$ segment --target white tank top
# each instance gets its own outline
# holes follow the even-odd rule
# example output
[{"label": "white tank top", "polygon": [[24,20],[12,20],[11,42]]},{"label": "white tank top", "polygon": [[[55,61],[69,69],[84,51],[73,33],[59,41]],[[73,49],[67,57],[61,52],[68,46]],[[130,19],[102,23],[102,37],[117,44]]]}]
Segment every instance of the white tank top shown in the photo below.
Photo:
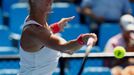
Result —
[{"label": "white tank top", "polygon": [[[20,46],[20,70],[19,75],[52,75],[53,72],[57,66],[60,55],[61,56],[60,52],[57,51],[46,47],[43,48],[37,52],[34,52],[32,53],[24,51]],[[33,20],[32,20],[25,22],[23,27],[30,24],[35,24],[40,25],[40,24]]]}]

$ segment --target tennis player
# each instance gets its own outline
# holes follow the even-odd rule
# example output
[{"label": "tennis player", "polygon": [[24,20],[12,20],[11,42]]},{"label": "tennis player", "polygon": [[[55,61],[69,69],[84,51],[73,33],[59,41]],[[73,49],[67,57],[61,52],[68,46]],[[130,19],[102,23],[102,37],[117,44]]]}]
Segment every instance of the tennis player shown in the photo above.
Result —
[{"label": "tennis player", "polygon": [[60,53],[66,53],[71,54],[76,50],[77,50],[87,43],[87,41],[89,38],[93,38],[94,40],[94,44],[97,40],[97,38],[95,34],[91,33],[92,34],[87,33],[85,34],[81,34],[78,38],[67,42],[62,38],[58,36],[55,35],[55,33],[62,31],[66,23],[67,22],[73,19],[75,17],[64,18],[60,20],[60,21],[49,26],[48,25],[46,21],[46,18],[51,9],[52,0],[29,0],[30,12],[28,17],[26,18],[23,29],[20,44],[20,70],[19,75],[51,75],[57,66],[59,57],[61,56]]}]

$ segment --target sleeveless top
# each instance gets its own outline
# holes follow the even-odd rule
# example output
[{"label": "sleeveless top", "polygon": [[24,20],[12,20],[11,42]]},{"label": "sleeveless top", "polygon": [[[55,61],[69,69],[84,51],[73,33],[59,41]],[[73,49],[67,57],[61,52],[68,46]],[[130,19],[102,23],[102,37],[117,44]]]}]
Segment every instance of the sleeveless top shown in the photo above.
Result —
[{"label": "sleeveless top", "polygon": [[[53,71],[56,69],[58,62],[58,61],[61,55],[60,52],[57,51],[49,48],[45,47],[36,52],[31,53],[29,52],[24,51],[21,47],[20,45],[20,68],[19,75],[52,75]],[[23,26],[24,27],[27,25],[33,24],[40,25],[40,24],[33,20],[28,20],[30,21],[25,22]]]}]

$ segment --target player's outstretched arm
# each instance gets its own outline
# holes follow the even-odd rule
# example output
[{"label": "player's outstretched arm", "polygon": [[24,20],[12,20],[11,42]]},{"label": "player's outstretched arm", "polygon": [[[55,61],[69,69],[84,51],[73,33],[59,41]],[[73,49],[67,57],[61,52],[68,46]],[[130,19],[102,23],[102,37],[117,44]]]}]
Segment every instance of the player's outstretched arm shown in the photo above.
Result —
[{"label": "player's outstretched arm", "polygon": [[66,52],[67,50],[67,52],[72,51],[72,52],[79,49],[80,48],[87,43],[87,42],[89,38],[93,38],[94,40],[94,44],[97,40],[97,39],[96,35],[91,33],[92,34],[86,33],[88,34],[83,34],[81,35],[76,39],[69,41],[65,43],[62,43],[62,42],[57,36],[53,35],[51,35],[47,43],[46,44],[47,47],[57,50],[62,52]]},{"label": "player's outstretched arm", "polygon": [[[92,34],[86,33],[88,34],[83,34],[81,35],[76,39],[63,43],[63,39],[62,41],[60,37],[55,35],[55,34],[50,33],[49,29],[48,29],[44,27],[45,28],[35,25],[33,25],[31,26],[27,28],[26,27],[25,33],[28,35],[30,35],[34,37],[35,39],[36,37],[36,41],[38,39],[37,43],[40,47],[40,45],[45,46],[52,49],[62,52],[70,53],[69,52],[69,51],[73,51],[72,52],[79,49],[80,48],[87,43],[87,42],[90,37],[94,38],[94,42],[98,41],[97,40],[97,39],[96,35],[91,33]],[[38,43],[38,41],[42,42],[42,44]]]}]

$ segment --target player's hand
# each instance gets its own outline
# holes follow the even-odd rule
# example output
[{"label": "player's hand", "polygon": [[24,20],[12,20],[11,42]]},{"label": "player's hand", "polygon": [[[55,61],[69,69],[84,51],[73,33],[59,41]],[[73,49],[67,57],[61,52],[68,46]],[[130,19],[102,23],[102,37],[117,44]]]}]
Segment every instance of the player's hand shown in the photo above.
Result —
[{"label": "player's hand", "polygon": [[73,17],[63,18],[58,22],[59,28],[60,26],[60,31],[63,31],[64,29],[64,28],[68,22],[75,18],[75,16],[71,16]]},{"label": "player's hand", "polygon": [[82,39],[85,44],[87,44],[89,38],[93,38],[94,39],[93,42],[93,46],[97,41],[97,35],[93,33],[85,33],[87,34],[83,34],[83,38]]}]

